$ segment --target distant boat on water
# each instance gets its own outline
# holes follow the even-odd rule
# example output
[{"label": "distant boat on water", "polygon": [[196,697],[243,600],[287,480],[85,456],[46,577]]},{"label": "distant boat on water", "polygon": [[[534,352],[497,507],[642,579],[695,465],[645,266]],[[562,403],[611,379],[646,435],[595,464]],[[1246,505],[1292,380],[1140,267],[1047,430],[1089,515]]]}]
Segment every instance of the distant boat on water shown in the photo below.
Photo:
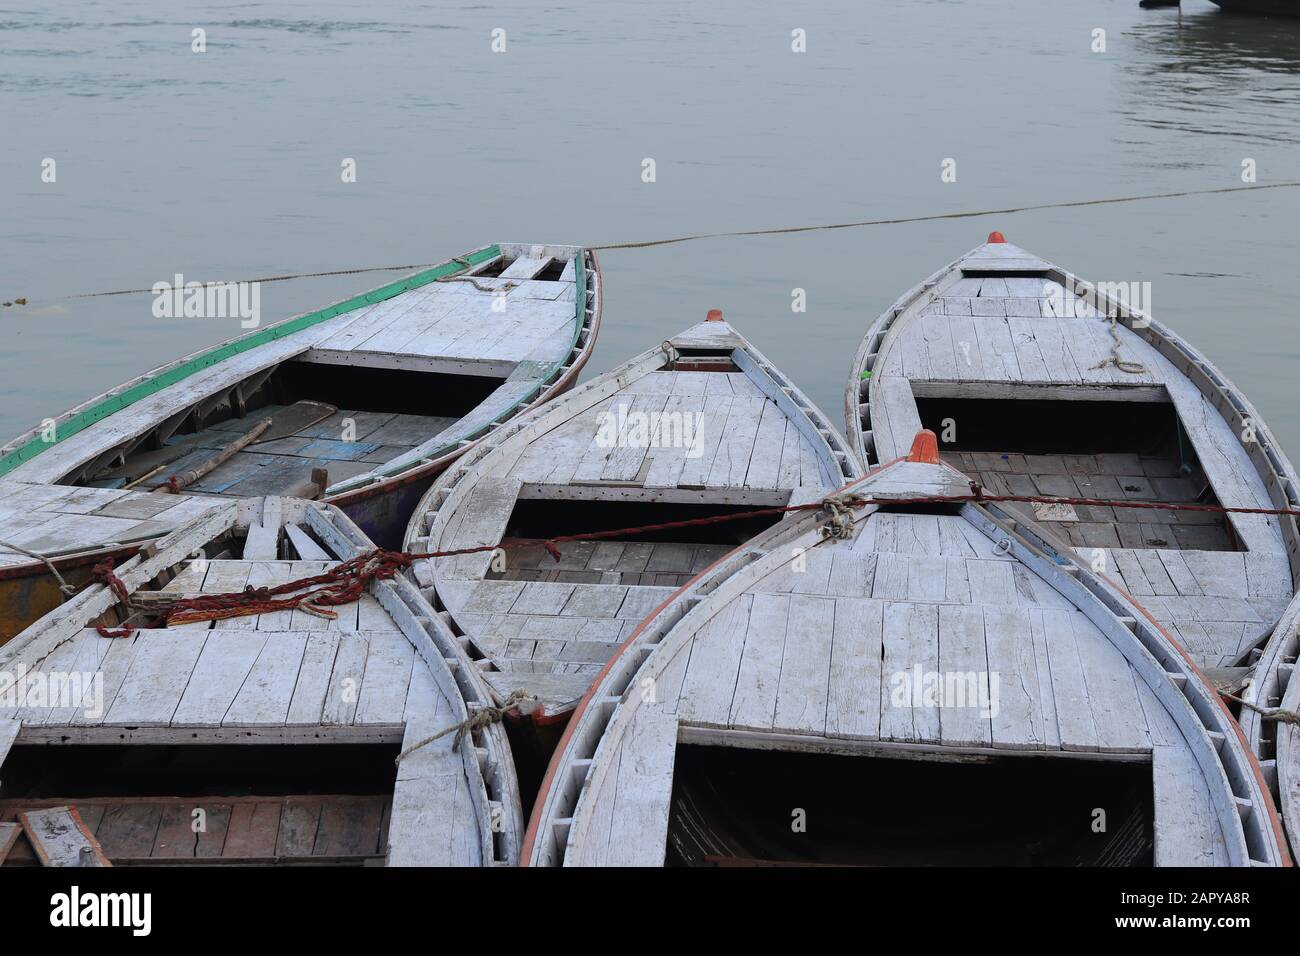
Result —
[{"label": "distant boat on water", "polygon": [[1300,18],[1300,0],[1211,0],[1224,10],[1261,15]]}]

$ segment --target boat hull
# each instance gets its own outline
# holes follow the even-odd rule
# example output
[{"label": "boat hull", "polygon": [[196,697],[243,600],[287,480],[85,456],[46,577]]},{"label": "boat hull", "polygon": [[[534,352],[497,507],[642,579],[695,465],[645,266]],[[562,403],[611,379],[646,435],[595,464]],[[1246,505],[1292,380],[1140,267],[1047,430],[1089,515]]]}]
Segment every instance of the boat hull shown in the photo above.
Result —
[{"label": "boat hull", "polygon": [[[457,460],[477,445],[477,441],[461,446],[432,461],[382,481],[321,499],[339,508],[381,548],[400,549],[412,513],[433,482]],[[44,562],[6,567],[0,567],[0,646],[61,603],[60,583]],[[68,584],[78,588],[90,579],[90,569],[101,560],[123,561],[137,552],[141,544],[113,545],[52,559],[51,563]],[[586,342],[575,347],[569,366],[552,384],[544,387],[539,397],[542,403],[571,390],[590,357],[599,332],[603,308],[603,286],[596,298]],[[591,272],[599,277],[599,262],[595,253],[588,251]],[[514,410],[512,415],[524,410],[522,406]]]}]

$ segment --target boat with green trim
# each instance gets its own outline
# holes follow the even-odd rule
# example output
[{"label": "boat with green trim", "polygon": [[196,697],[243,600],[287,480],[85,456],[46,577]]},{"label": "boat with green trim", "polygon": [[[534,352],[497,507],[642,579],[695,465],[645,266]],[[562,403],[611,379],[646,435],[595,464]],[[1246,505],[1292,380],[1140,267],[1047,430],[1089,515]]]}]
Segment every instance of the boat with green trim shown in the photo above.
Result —
[{"label": "boat with green trim", "polygon": [[224,500],[271,494],[323,499],[340,507],[378,544],[397,546],[414,507],[435,477],[503,422],[571,387],[594,346],[601,316],[601,278],[595,253],[573,246],[493,244],[326,307],[257,330],[155,369],[70,410],[0,446],[0,643],[60,602],[60,587],[75,587],[102,558],[127,555]]}]

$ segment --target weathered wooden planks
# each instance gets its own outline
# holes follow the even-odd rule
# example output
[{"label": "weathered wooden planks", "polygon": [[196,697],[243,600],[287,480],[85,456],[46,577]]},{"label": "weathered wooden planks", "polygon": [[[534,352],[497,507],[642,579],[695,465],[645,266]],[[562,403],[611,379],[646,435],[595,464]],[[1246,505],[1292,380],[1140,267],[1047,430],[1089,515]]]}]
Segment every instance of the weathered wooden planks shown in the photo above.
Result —
[{"label": "weathered wooden planks", "polygon": [[[856,471],[833,430],[767,361],[730,329],[707,323],[672,348],[724,348],[712,371],[665,367],[667,352],[654,361],[641,357],[597,379],[475,454],[464,473],[452,472],[433,487],[412,524],[412,541],[427,550],[491,547],[508,534],[512,514],[540,502],[634,502],[660,511],[666,521],[690,512],[685,507],[785,503],[795,495],[816,497]],[[730,550],[703,535],[699,543],[669,535],[663,540],[612,540],[561,544],[557,562],[539,540],[527,548],[512,547],[501,561],[484,553],[415,564],[415,578],[440,599],[474,646],[492,662],[485,678],[506,697],[505,688],[564,695],[562,700],[543,697],[550,708],[571,707],[582,677],[594,677],[608,656],[662,600]],[[588,520],[574,507],[575,523]]]},{"label": "weathered wooden planks", "polygon": [[18,815],[24,831],[43,867],[105,867],[110,865],[99,844],[86,827],[75,808],[66,806],[25,812]]},{"label": "weathered wooden planks", "polygon": [[[35,662],[35,677],[53,679],[66,668],[90,670],[103,680],[101,711],[49,699],[20,708],[23,720],[4,720],[0,728],[22,743],[170,744],[227,743],[408,743],[464,721],[467,707],[447,659],[464,675],[452,634],[439,646],[430,639],[440,620],[406,581],[381,581],[359,602],[341,606],[338,621],[309,617],[315,631],[293,627],[293,613],[243,618],[255,627],[209,627],[208,622],[169,628],[141,628],[127,638],[101,638],[89,626],[70,634]],[[235,862],[266,862],[262,855],[353,862],[380,858],[390,848],[389,864],[476,865],[516,855],[519,808],[503,744],[491,728],[474,732],[471,743],[444,756],[432,776],[422,770],[423,748],[401,772],[391,806],[289,798],[281,805],[240,811],[230,857]],[[157,553],[158,568],[178,567],[171,594],[223,593],[312,574],[372,547],[359,530],[329,506],[284,500],[278,517],[304,535],[295,548],[310,540],[323,560],[184,560],[196,551],[188,531]],[[113,808],[99,823],[106,854],[132,860],[219,856],[230,816],[218,798],[208,814],[215,838],[195,840],[183,806],[140,800]],[[58,612],[69,627],[97,613],[96,586]],[[275,505],[253,502],[239,510],[254,524],[276,522]],[[131,591],[151,582],[155,571],[122,570]],[[210,537],[228,532],[228,523],[197,530]],[[382,813],[388,846],[376,847]],[[475,700],[489,700],[485,688]],[[137,558],[122,567],[137,569]]]}]

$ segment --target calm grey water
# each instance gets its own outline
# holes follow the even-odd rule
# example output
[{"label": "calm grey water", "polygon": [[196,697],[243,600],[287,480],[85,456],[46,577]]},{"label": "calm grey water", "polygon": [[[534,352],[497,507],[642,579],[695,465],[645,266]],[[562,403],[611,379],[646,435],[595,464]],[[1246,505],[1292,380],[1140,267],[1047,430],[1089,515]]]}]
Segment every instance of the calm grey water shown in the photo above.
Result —
[{"label": "calm grey water", "polygon": [[[0,437],[7,437],[143,370],[239,331],[234,320],[157,320],[148,294],[69,301],[69,293],[144,287],[171,277],[229,279],[352,266],[435,261],[495,240],[600,244],[688,233],[916,215],[1138,193],[1239,185],[1243,158],[1255,159],[1259,182],[1300,180],[1300,24],[1226,15],[1205,0],[1185,0],[1183,10],[1140,11],[1136,0],[860,0],[804,5],[744,2],[455,3],[381,2],[63,2],[0,10],[0,301],[26,295],[31,305],[0,310]],[[1300,190],[1274,191],[604,253],[606,321],[589,374],[612,366],[719,308],[838,421],[849,360],[866,325],[910,285],[1000,228],[1010,240],[1093,280],[1152,282],[1152,312],[1198,345],[1246,390],[1292,455],[1300,451],[1300,414],[1296,402]],[[263,321],[272,321],[382,283],[386,274],[263,286]],[[207,30],[207,53],[191,53],[192,28]],[[357,159],[358,182],[341,182],[343,158]],[[807,313],[790,311],[793,288],[807,290]],[[957,182],[940,182],[940,162],[956,159]],[[807,53],[791,52],[792,29],[807,31]],[[506,53],[490,51],[492,29],[506,30]],[[656,160],[657,182],[641,182],[642,159]],[[57,182],[41,183],[44,158],[56,160]],[[1106,30],[1106,53],[1091,52],[1094,28]]]}]

